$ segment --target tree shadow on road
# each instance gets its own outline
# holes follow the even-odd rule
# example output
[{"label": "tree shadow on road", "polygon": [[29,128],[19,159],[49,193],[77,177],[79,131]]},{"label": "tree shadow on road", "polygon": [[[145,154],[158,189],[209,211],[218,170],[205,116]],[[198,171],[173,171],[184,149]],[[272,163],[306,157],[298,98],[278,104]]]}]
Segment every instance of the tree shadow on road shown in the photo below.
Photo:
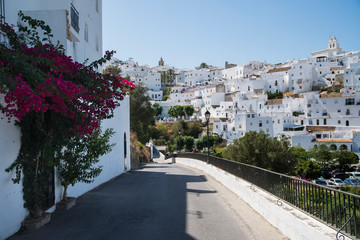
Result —
[{"label": "tree shadow on road", "polygon": [[[206,194],[216,193],[216,191],[209,191],[193,189],[187,189],[187,183],[192,182],[203,182],[207,180],[201,176],[186,174],[177,174],[175,166],[169,168],[164,165],[150,164],[141,169],[125,174],[89,192],[78,198],[76,206],[65,212],[61,212],[57,211],[53,213],[51,222],[41,229],[33,231],[26,231],[20,234],[13,235],[10,239],[104,239],[154,239],[159,240],[164,239],[168,240],[181,239],[190,240],[195,238],[186,233],[187,197],[187,193]],[[196,212],[195,214],[202,218],[202,212]]]}]

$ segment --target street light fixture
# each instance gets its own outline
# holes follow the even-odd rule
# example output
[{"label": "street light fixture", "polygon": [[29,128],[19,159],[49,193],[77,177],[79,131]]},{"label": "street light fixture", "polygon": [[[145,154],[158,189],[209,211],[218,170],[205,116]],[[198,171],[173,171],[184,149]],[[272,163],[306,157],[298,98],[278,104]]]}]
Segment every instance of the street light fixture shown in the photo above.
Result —
[{"label": "street light fixture", "polygon": [[209,163],[209,124],[210,116],[210,112],[207,110],[205,113],[206,122],[207,130],[207,163]]}]

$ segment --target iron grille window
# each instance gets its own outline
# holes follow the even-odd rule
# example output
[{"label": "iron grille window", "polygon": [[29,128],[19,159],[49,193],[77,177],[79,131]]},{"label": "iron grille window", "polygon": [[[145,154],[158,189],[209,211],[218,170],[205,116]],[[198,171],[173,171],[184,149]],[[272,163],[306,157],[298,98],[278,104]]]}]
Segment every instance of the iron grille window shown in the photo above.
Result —
[{"label": "iron grille window", "polygon": [[79,32],[79,14],[78,12],[72,4],[71,6],[71,25],[75,30],[78,34]]}]

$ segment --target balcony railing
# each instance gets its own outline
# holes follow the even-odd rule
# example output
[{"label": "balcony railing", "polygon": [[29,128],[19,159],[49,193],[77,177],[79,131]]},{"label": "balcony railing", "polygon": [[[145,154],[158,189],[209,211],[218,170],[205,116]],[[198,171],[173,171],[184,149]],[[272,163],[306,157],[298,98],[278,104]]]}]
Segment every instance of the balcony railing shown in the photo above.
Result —
[{"label": "balcony railing", "polygon": [[[323,186],[310,182],[297,179],[293,177],[281,174],[257,167],[216,157],[210,156],[209,163],[227,172],[245,180],[253,184],[274,195],[303,211],[338,230],[336,239],[345,239],[344,235],[360,238],[360,196],[348,193],[332,188]],[[183,154],[179,154],[178,157],[191,158],[206,162],[207,160],[207,155],[194,153],[187,153]]]}]

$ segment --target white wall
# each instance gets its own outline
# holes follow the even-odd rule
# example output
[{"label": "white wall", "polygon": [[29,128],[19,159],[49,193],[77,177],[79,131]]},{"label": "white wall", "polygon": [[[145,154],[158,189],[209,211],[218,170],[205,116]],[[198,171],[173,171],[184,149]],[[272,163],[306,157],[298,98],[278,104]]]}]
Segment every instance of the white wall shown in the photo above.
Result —
[{"label": "white wall", "polygon": [[[16,25],[18,20],[18,11],[22,10],[25,14],[38,19],[44,20],[51,28],[54,35],[53,42],[54,44],[59,40],[66,50],[67,55],[72,56],[74,60],[82,63],[85,59],[89,58],[89,63],[100,58],[103,54],[102,49],[102,0],[98,0],[98,11],[96,11],[96,0],[86,0],[88,1],[77,0],[5,0],[5,12],[6,22]],[[79,13],[79,33],[76,33],[74,29],[70,27],[70,32],[77,37],[79,41],[71,41],[67,39],[66,30],[67,23],[66,16],[61,15],[67,10],[69,13],[69,23],[71,23],[70,10],[70,1]],[[84,36],[85,22],[88,26],[88,41],[85,41]],[[96,48],[96,35],[98,40],[98,51]]]},{"label": "white wall", "polygon": [[[20,148],[20,138],[21,136],[19,128],[15,126],[13,121],[8,124],[7,119],[0,120],[0,195],[0,239],[4,239],[14,233],[20,228],[22,220],[27,216],[27,210],[23,207],[22,188],[22,184],[13,184],[11,179],[16,177],[14,170],[10,173],[6,173],[5,170],[7,168],[13,163],[17,156]],[[0,111],[0,118],[5,117]]]},{"label": "white wall", "polygon": [[[20,147],[20,129],[15,126],[13,122],[8,123],[6,118],[0,121],[0,154],[1,158],[0,165],[0,217],[0,239],[3,239],[17,232],[21,225],[21,223],[27,215],[27,210],[23,207],[24,201],[23,202],[22,184],[13,184],[11,178],[15,178],[15,171],[6,174],[5,169],[11,165],[17,157]],[[111,139],[111,142],[116,144],[112,152],[101,157],[99,164],[103,166],[103,170],[93,183],[89,184],[82,183],[78,183],[68,189],[68,196],[77,197],[107,181],[121,174],[126,171],[124,165],[126,159],[127,170],[130,169],[130,125],[129,98],[127,95],[122,102],[120,107],[115,110],[113,118],[105,120],[102,124],[102,129],[113,128],[116,133]],[[63,189],[56,177],[55,180],[55,203],[61,200]],[[124,159],[124,133],[126,133],[127,151],[127,158]],[[0,118],[5,116],[0,113]]]}]

